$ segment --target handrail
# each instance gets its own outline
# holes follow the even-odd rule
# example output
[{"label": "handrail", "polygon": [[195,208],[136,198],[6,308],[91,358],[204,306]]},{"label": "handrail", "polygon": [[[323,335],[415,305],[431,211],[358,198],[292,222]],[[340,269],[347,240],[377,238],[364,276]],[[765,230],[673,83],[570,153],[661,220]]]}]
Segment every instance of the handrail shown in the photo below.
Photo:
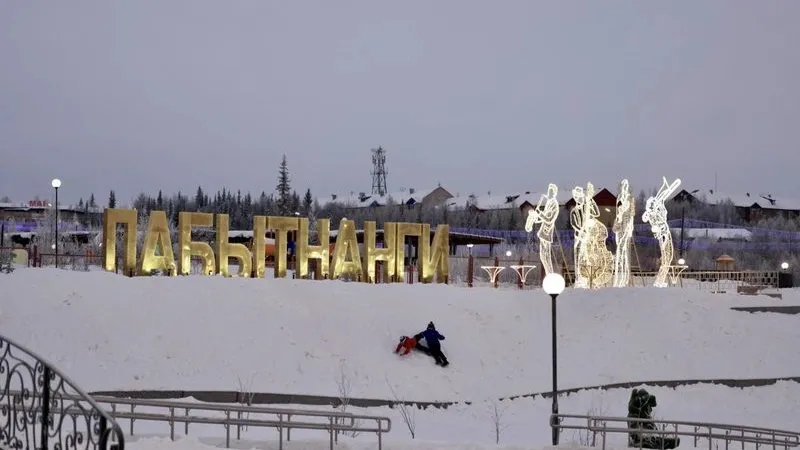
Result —
[{"label": "handrail", "polygon": [[[7,337],[0,335],[0,447],[19,448],[69,448],[74,450],[105,449],[124,450],[125,443],[123,433],[116,421],[73,381],[61,372],[50,362]],[[82,404],[66,403],[58,398],[68,396],[81,399]]]},{"label": "handrail", "polygon": [[[286,442],[291,441],[291,429],[301,429],[327,431],[330,437],[331,450],[340,433],[376,433],[378,437],[378,448],[382,449],[382,435],[391,431],[391,421],[388,417],[356,414],[338,411],[327,411],[251,406],[240,404],[211,404],[199,402],[168,400],[151,400],[96,396],[93,401],[110,406],[110,415],[116,419],[125,419],[130,421],[129,435],[134,436],[134,422],[139,421],[168,423],[170,428],[170,438],[175,440],[175,424],[184,424],[184,434],[189,435],[189,424],[204,424],[225,426],[226,434],[226,446],[230,447],[232,427],[236,426],[236,440],[241,439],[241,432],[247,426],[278,429],[279,449],[283,448],[283,430],[286,429]],[[77,396],[61,395],[58,400],[74,402],[76,404],[84,400]],[[140,407],[145,408],[161,409],[159,412],[140,412],[135,409]],[[277,418],[252,418],[256,415],[271,415]],[[130,411],[122,411],[118,406],[130,406]],[[367,421],[368,425],[362,425],[360,421]],[[322,421],[313,421],[313,419],[326,419]],[[210,413],[224,413],[216,416]]]},{"label": "handrail", "polygon": [[675,420],[649,419],[643,419],[623,417],[613,416],[591,416],[591,420],[598,421],[632,422],[633,421],[641,423],[652,423],[656,424],[663,423],[679,425],[711,427],[715,428],[740,430],[779,433],[790,436],[794,436],[800,439],[800,433],[791,431],[744,425],[736,425],[711,422],[698,422]]},{"label": "handrail", "polygon": [[[759,427],[703,422],[696,422],[676,420],[642,419],[623,417],[600,416],[565,414],[555,414],[551,416],[551,423],[557,428],[564,429],[582,429],[591,432],[593,441],[598,433],[602,436],[602,449],[606,449],[606,436],[610,433],[634,435],[632,434],[659,436],[685,436],[692,437],[695,447],[700,439],[707,439],[709,450],[715,440],[724,441],[726,450],[731,442],[739,442],[743,450],[745,443],[755,444],[757,450],[763,445],[770,446],[774,449],[781,448],[788,449],[800,446],[800,433],[791,431]],[[638,424],[654,424],[656,429],[630,428],[631,421]],[[561,424],[566,419],[581,419],[586,420],[585,425]],[[608,422],[615,423],[625,423],[624,427],[609,426]],[[680,430],[679,426],[690,427],[691,431]],[[642,448],[643,440],[639,439],[639,448]]]}]

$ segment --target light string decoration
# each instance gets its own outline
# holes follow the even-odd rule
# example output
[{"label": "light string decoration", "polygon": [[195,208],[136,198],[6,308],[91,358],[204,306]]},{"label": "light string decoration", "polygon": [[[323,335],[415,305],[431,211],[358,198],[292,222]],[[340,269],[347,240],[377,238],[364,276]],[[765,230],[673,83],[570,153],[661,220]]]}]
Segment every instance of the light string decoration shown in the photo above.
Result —
[{"label": "light string decoration", "polygon": [[[615,234],[617,246],[616,254],[607,249],[608,229],[600,219],[600,210],[594,198],[596,190],[590,181],[585,188],[577,185],[571,191],[575,205],[570,212],[570,224],[574,231],[573,249],[574,255],[574,288],[598,288],[610,284],[615,287],[631,286],[632,279],[631,256],[633,251],[634,223],[636,215],[636,202],[628,179],[624,179],[620,182],[616,205],[616,213],[612,229]],[[671,184],[662,176],[663,183],[656,195],[647,199],[643,221],[650,224],[651,229],[659,244],[661,256],[660,266],[653,287],[666,287],[674,256],[674,248],[668,223],[665,203],[682,183],[678,178]],[[541,196],[536,208],[529,211],[524,230],[530,234],[536,224],[541,224],[537,233],[540,242],[540,261],[548,274],[553,272],[552,245],[556,221],[560,207],[556,198],[558,190],[557,185],[549,184],[547,194]]]},{"label": "light string decoration", "polygon": [[608,231],[605,225],[599,220],[600,214],[599,207],[594,199],[595,191],[593,184],[589,182],[584,192],[583,187],[577,186],[573,189],[573,194],[576,204],[571,213],[571,223],[575,232],[574,246],[575,250],[574,254],[576,278],[575,287],[582,288],[596,288],[604,286],[611,281],[613,275],[614,255],[606,246]]},{"label": "light string decoration", "polygon": [[674,248],[671,234],[667,219],[667,210],[665,204],[666,199],[670,197],[680,185],[681,179],[676,179],[671,185],[664,176],[660,189],[656,195],[647,199],[644,213],[642,219],[645,223],[650,223],[653,234],[658,240],[661,254],[661,263],[653,285],[656,287],[668,287],[667,280],[674,256]]},{"label": "light string decoration", "polygon": [[541,224],[537,233],[539,241],[539,254],[541,263],[546,275],[553,272],[552,249],[553,235],[557,218],[560,211],[559,203],[557,198],[558,188],[556,185],[551,183],[548,187],[547,193],[541,196],[535,208],[530,210],[527,217],[525,225],[525,232],[531,233],[535,224]]},{"label": "light string decoration", "polygon": [[615,234],[617,246],[614,261],[614,266],[613,287],[626,287],[630,285],[631,277],[631,268],[630,264],[631,246],[633,235],[636,204],[631,189],[628,179],[623,179],[620,184],[617,200],[616,213],[615,220],[612,229]]},{"label": "light string decoration", "polygon": [[574,231],[573,248],[574,271],[575,275],[574,287],[579,288],[584,288],[588,285],[582,277],[581,272],[578,268],[581,260],[581,245],[584,238],[584,210],[585,194],[582,187],[577,186],[572,189],[572,197],[576,204],[570,212],[570,223]]}]

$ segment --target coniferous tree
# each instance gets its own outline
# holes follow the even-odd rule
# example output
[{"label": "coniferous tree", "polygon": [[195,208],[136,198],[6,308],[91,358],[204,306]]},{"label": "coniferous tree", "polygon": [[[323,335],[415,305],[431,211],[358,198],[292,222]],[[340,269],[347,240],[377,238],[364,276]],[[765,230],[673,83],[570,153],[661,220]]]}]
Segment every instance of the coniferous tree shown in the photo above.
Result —
[{"label": "coniferous tree", "polygon": [[111,190],[109,194],[108,207],[109,208],[115,208],[116,206],[116,199],[114,190]]},{"label": "coniferous tree", "polygon": [[290,214],[292,214],[299,213],[301,208],[301,200],[299,196],[296,191],[293,191],[291,196],[290,207]]},{"label": "coniferous tree", "polygon": [[292,214],[291,208],[292,197],[289,172],[286,155],[284,153],[279,169],[278,184],[276,188],[277,194],[277,204],[278,214],[282,216],[288,216]]},{"label": "coniferous tree", "polygon": [[205,195],[201,187],[199,185],[195,196],[195,206],[197,210],[199,210],[206,206],[204,200],[205,199]]},{"label": "coniferous tree", "polygon": [[301,212],[304,216],[308,217],[312,209],[314,200],[311,193],[310,189],[307,190],[304,196],[302,205]]}]

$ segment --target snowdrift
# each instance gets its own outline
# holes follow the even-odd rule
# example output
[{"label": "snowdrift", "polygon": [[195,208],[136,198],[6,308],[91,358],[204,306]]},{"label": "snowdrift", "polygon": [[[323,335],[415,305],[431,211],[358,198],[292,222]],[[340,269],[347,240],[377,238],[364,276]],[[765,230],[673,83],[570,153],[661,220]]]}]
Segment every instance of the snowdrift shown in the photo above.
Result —
[{"label": "snowdrift", "polygon": [[[330,281],[225,279],[221,277],[129,278],[102,272],[76,272],[52,269],[23,269],[0,279],[3,295],[0,331],[51,360],[87,390],[135,389],[238,390],[239,380],[252,381],[251,390],[266,392],[338,395],[338,381],[344,372],[353,397],[392,398],[390,383],[399,399],[427,401],[463,401],[547,391],[550,387],[550,299],[541,290],[511,290],[434,285],[371,285]],[[628,381],[701,378],[743,378],[796,376],[800,371],[800,352],[790,350],[800,337],[795,315],[736,313],[729,306],[775,303],[770,298],[715,294],[693,289],[626,288],[591,291],[569,289],[559,297],[559,383],[564,388]],[[392,353],[400,335],[420,332],[432,320],[446,337],[442,347],[452,364],[446,368],[437,367],[430,357],[417,353],[403,358]]]}]

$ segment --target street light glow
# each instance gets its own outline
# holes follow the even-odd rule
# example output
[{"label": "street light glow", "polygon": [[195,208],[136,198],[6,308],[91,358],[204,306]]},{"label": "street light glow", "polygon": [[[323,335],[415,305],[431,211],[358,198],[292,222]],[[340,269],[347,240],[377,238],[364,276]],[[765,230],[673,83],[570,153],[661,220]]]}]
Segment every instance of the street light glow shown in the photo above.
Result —
[{"label": "street light glow", "polygon": [[781,269],[786,270],[790,267],[789,266],[788,262],[783,262],[781,265]]},{"label": "street light glow", "polygon": [[60,188],[61,184],[61,180],[57,178],[56,178],[51,181],[51,186],[56,189]]},{"label": "street light glow", "polygon": [[565,288],[565,280],[560,274],[556,273],[550,273],[543,278],[542,286],[545,292],[550,295],[558,295],[562,293]]},{"label": "street light glow", "polygon": [[681,265],[685,265],[686,262],[685,259],[681,258],[678,260],[678,264]]}]

